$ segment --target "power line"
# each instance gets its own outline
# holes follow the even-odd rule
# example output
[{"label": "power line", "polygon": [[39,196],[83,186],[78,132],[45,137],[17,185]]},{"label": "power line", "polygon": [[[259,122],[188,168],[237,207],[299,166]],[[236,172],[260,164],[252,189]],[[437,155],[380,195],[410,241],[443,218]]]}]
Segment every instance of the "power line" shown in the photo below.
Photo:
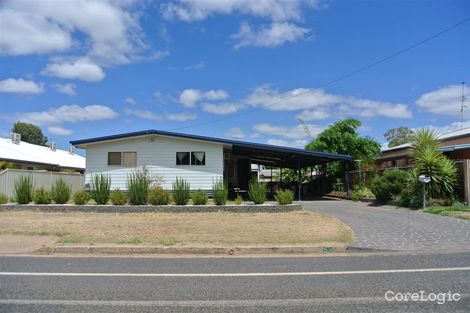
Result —
[{"label": "power line", "polygon": [[[390,55],[380,59],[351,72],[326,82],[315,87],[307,91],[290,96],[285,98],[281,100],[275,101],[265,106],[264,107],[269,107],[283,102],[291,99],[311,93],[319,88],[323,88],[356,75],[371,68],[388,61],[417,47],[449,31],[461,25],[470,21],[470,17],[469,17],[438,32],[424,39],[413,44]],[[216,119],[209,121],[171,129],[171,131],[197,127],[212,124],[244,115],[260,110],[262,107],[258,107],[253,109],[234,114],[221,118]]]}]

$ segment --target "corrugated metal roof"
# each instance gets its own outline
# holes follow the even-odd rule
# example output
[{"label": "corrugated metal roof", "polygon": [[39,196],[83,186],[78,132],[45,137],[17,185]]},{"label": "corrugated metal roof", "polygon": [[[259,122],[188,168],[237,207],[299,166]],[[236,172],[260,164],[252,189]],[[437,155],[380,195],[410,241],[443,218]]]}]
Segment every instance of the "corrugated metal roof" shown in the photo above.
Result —
[{"label": "corrugated metal roof", "polygon": [[181,138],[219,143],[233,146],[238,148],[253,149],[267,151],[272,151],[286,153],[290,153],[305,156],[336,160],[352,160],[352,156],[330,153],[312,151],[303,149],[279,146],[256,143],[233,140],[210,137],[204,136],[184,134],[151,129],[149,130],[106,136],[72,141],[69,142],[74,146],[83,147],[87,145],[100,142],[116,140],[149,135],[157,135]]},{"label": "corrugated metal roof", "polygon": [[70,154],[68,151],[57,149],[53,151],[48,147],[32,144],[22,141],[18,144],[13,144],[10,138],[0,138],[0,160],[5,160],[39,164],[44,164],[66,168],[81,169],[85,169],[86,158],[76,154]]}]

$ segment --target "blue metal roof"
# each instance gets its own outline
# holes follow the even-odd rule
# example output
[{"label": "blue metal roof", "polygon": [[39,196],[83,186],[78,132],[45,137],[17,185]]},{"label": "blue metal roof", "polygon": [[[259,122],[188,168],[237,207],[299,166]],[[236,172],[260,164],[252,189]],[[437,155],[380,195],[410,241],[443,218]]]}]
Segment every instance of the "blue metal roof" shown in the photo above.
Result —
[{"label": "blue metal roof", "polygon": [[333,161],[336,160],[352,160],[351,155],[346,155],[322,152],[312,151],[303,149],[256,143],[234,140],[225,139],[203,136],[197,135],[193,135],[171,132],[151,129],[147,130],[113,135],[80,140],[70,141],[71,145],[77,146],[106,141],[122,139],[148,135],[157,135],[181,138],[211,142],[230,145],[242,149],[258,150],[266,152],[270,151],[275,152],[292,154],[300,156],[311,157]]}]

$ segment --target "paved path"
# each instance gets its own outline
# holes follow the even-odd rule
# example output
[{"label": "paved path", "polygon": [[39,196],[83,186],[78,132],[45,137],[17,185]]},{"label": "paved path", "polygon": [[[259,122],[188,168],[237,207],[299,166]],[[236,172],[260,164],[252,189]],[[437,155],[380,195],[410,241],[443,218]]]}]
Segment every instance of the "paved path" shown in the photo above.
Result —
[{"label": "paved path", "polygon": [[375,206],[371,204],[341,200],[323,200],[321,201],[306,201],[302,203],[304,208],[326,213],[339,219],[354,230],[356,237],[356,241],[351,247],[391,250],[416,251],[457,250],[463,249],[470,250],[470,221],[456,218],[447,217],[385,205],[381,206]]}]

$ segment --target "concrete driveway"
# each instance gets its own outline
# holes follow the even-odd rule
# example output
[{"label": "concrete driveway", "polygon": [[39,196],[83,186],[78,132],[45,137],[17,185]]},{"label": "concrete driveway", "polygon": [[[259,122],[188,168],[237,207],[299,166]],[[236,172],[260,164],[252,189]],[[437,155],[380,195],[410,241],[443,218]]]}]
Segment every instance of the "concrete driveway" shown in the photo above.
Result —
[{"label": "concrete driveway", "polygon": [[372,204],[342,200],[321,200],[317,201],[302,201],[303,208],[324,213],[335,217],[351,227],[355,233],[356,241],[350,247],[358,248],[387,250],[416,251],[457,250],[470,250],[470,221],[456,218],[440,216],[387,205],[377,206]]}]

